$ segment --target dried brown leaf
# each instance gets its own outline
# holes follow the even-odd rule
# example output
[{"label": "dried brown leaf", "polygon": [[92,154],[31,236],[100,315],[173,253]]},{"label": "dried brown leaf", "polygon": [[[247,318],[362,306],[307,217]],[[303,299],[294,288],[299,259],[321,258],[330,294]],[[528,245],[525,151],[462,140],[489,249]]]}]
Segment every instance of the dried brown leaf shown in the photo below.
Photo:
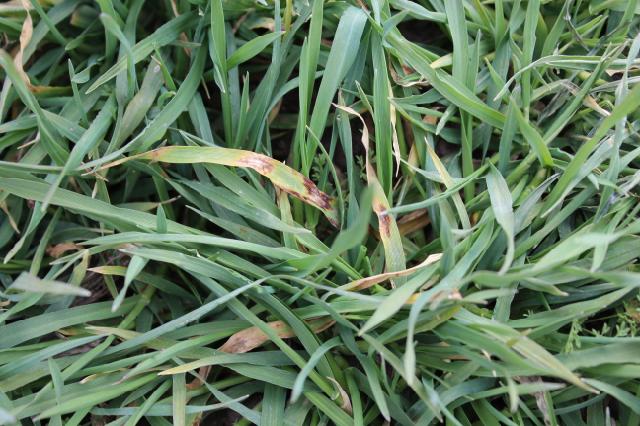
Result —
[{"label": "dried brown leaf", "polygon": [[[268,336],[257,327],[254,326],[236,333],[229,337],[227,341],[219,348],[220,351],[228,353],[246,353],[260,346],[269,340]],[[288,325],[282,321],[274,321],[266,324],[275,331],[276,331],[279,337],[285,339],[295,337],[295,335]],[[324,319],[310,323],[312,329],[316,334],[325,330],[333,325],[336,321]]]},{"label": "dried brown leaf", "polygon": [[342,286],[343,289],[356,291],[368,288],[374,285],[392,278],[410,275],[411,274],[425,267],[438,261],[442,256],[441,252],[429,255],[422,263],[410,268],[399,271],[392,272],[388,272],[357,280]]},{"label": "dried brown leaf", "polygon": [[71,242],[66,242],[47,247],[46,252],[48,255],[54,258],[58,258],[66,252],[72,250],[77,250],[83,248]]}]

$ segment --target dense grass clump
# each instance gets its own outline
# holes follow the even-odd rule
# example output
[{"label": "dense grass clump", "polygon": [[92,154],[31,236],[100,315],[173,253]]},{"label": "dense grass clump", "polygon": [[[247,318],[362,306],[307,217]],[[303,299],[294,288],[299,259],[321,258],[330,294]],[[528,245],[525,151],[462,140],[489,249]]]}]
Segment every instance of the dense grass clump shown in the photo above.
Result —
[{"label": "dense grass clump", "polygon": [[0,424],[45,425],[432,425],[640,425],[640,202],[640,83],[640,0],[13,0],[0,3],[0,392]]}]

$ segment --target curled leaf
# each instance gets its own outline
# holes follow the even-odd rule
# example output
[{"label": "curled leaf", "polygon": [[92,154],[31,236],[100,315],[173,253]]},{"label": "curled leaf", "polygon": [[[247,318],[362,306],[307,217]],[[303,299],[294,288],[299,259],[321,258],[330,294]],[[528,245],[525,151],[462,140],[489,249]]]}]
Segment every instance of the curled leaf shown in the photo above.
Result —
[{"label": "curled leaf", "polygon": [[341,408],[346,412],[351,415],[353,412],[352,404],[350,400],[349,395],[342,387],[337,380],[332,377],[327,377],[328,380],[333,383],[337,390],[340,396],[342,401]]}]

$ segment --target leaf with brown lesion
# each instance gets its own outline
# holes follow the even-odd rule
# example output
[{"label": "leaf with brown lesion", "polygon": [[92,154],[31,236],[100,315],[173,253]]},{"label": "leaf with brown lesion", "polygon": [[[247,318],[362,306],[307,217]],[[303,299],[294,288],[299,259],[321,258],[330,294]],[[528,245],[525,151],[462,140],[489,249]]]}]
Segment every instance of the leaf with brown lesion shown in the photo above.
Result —
[{"label": "leaf with brown lesion", "polygon": [[266,155],[243,150],[219,147],[170,146],[160,148],[140,154],[118,160],[104,166],[103,169],[115,166],[134,159],[179,164],[207,163],[235,167],[250,168],[268,179],[281,190],[321,210],[333,226],[339,227],[339,218],[335,199],[319,189],[314,182],[297,171],[287,166],[281,162]]},{"label": "leaf with brown lesion", "polygon": [[397,272],[405,269],[406,263],[400,230],[394,217],[388,213],[390,206],[376,173],[369,160],[369,134],[367,125],[360,113],[350,107],[342,105],[334,104],[335,107],[349,114],[357,116],[363,125],[361,142],[365,150],[365,164],[367,181],[373,192],[373,200],[372,207],[378,219],[378,228],[381,241],[382,241],[385,254],[385,262],[386,272]]}]

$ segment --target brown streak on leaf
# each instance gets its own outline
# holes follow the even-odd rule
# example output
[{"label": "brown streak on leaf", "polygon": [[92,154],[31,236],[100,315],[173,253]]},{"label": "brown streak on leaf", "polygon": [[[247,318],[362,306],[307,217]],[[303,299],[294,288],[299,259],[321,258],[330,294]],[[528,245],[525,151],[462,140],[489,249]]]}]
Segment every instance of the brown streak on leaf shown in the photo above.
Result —
[{"label": "brown streak on leaf", "polygon": [[209,366],[204,366],[199,369],[198,374],[195,379],[194,379],[185,386],[189,390],[194,390],[202,386],[207,377],[210,372],[211,368],[210,364]]},{"label": "brown streak on leaf", "polygon": [[[398,223],[400,234],[404,236],[405,235],[410,234],[416,231],[425,227],[430,224],[430,219],[426,214],[418,215],[410,220],[402,220]],[[407,219],[406,215],[403,219]]]},{"label": "brown streak on leaf", "polygon": [[251,168],[260,174],[268,177],[269,174],[273,171],[275,167],[273,163],[275,160],[261,154],[249,153],[242,158],[239,162],[239,166]]},{"label": "brown streak on leaf", "polygon": [[358,5],[366,12],[368,12],[369,9],[367,7],[365,3],[361,0],[357,0]]},{"label": "brown streak on leaf", "polygon": [[416,210],[406,214],[397,220],[398,225],[402,224],[409,223],[417,219],[426,215],[428,210],[424,209],[419,209],[421,210]]},{"label": "brown streak on leaf", "polygon": [[9,223],[11,227],[16,233],[16,234],[20,234],[20,231],[16,222],[9,210],[5,201],[1,201],[0,204],[0,208],[6,215],[8,219]]}]

